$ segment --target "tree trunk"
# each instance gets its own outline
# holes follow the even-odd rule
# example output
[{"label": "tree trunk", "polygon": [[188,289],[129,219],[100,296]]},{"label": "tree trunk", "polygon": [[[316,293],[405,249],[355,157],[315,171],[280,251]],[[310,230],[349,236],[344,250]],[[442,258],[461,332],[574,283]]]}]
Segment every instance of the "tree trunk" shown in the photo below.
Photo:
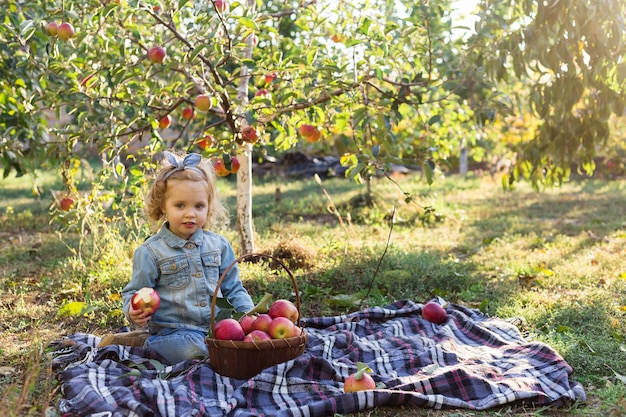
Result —
[{"label": "tree trunk", "polygon": [[460,154],[459,161],[459,174],[465,177],[468,173],[468,150],[467,145],[465,140],[463,140],[461,144]]},{"label": "tree trunk", "polygon": [[[237,225],[241,255],[252,253],[255,249],[252,215],[252,144],[245,143],[241,146],[240,163],[240,168],[237,174]],[[248,103],[249,75],[249,68],[242,66],[237,98],[239,105],[234,114],[241,114],[244,106]],[[251,58],[254,46],[253,41],[253,36],[249,36],[247,40],[248,46],[244,54],[246,58]],[[246,4],[250,11],[250,17],[254,14],[255,4],[255,0],[247,0]],[[242,129],[247,125],[247,121],[244,119],[241,124]]]}]

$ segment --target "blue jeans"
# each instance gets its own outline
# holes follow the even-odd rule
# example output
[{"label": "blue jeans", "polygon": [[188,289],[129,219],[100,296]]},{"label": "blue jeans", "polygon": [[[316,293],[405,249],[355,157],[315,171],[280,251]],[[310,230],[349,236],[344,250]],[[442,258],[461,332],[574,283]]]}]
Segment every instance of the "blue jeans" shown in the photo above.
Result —
[{"label": "blue jeans", "polygon": [[157,352],[172,365],[190,359],[205,359],[208,355],[208,349],[204,341],[207,334],[201,331],[188,329],[176,328],[161,328],[157,333],[149,337],[144,344],[144,348]]}]

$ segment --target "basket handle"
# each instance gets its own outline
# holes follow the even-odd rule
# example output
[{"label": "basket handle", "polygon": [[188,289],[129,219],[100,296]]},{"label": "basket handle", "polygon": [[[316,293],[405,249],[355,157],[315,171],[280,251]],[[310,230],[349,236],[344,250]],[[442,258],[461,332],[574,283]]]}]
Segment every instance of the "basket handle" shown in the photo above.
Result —
[{"label": "basket handle", "polygon": [[215,307],[217,299],[217,295],[220,287],[224,279],[230,270],[241,261],[251,258],[261,257],[273,260],[281,266],[286,271],[290,278],[295,291],[296,301],[296,306],[299,314],[298,316],[297,325],[300,326],[300,297],[297,284],[292,272],[289,269],[280,259],[270,255],[258,253],[250,253],[241,256],[234,260],[223,272],[219,279],[212,297],[211,308],[211,316],[210,320],[211,326],[211,334],[214,334],[215,326]]}]

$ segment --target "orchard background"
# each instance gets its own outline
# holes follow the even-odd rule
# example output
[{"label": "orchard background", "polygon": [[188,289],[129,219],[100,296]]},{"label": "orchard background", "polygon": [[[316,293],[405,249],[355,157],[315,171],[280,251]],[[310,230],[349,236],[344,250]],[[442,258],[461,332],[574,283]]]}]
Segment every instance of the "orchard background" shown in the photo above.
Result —
[{"label": "orchard background", "polygon": [[[262,249],[268,242],[256,242],[260,233],[282,228],[284,217],[269,210],[262,222],[252,207],[263,207],[269,194],[254,195],[255,167],[282,160],[295,151],[308,156],[338,157],[345,179],[338,189],[359,193],[364,213],[353,213],[355,220],[379,226],[389,214],[376,204],[375,187],[381,177],[400,193],[400,201],[390,202],[417,223],[429,225],[444,219],[418,184],[434,187],[455,172],[471,177],[478,167],[498,180],[497,188],[548,190],[582,177],[622,178],[626,171],[626,145],[624,138],[626,4],[621,0],[478,1],[472,11],[472,28],[459,28],[455,2],[402,0],[324,1],[174,1],[94,0],[80,1],[6,0],[0,10],[0,166],[3,171],[2,187],[7,191],[4,223],[16,223],[11,190],[15,180],[26,180],[33,200],[52,203],[46,213],[71,255],[70,266],[88,306],[93,276],[78,276],[101,267],[150,233],[142,213],[142,195],[163,149],[197,152],[213,159],[227,179],[222,183],[235,189],[231,205],[236,208],[234,241],[240,255]],[[398,166],[417,172],[408,183],[396,178]],[[277,178],[286,204],[292,184],[289,179]],[[348,220],[339,206],[330,217],[342,220],[346,236]],[[49,180],[49,173],[58,173],[59,183]],[[534,272],[518,266],[520,276]],[[113,285],[101,277],[102,285]]]}]

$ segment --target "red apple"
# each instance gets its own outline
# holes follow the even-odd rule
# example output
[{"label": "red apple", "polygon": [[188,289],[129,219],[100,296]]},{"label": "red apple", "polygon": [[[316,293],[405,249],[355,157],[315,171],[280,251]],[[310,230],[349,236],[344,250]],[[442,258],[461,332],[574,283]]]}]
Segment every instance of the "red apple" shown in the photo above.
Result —
[{"label": "red apple", "polygon": [[313,143],[318,141],[321,137],[321,133],[319,129],[313,125],[307,124],[303,124],[299,126],[298,131],[303,138],[309,142]]},{"label": "red apple", "polygon": [[231,157],[231,166],[230,173],[235,174],[237,173],[240,168],[240,163],[237,157]]},{"label": "red apple", "polygon": [[239,321],[245,334],[249,334],[252,331],[251,326],[254,321],[256,317],[247,315],[240,318]]},{"label": "red apple", "polygon": [[215,8],[218,12],[222,13],[226,11],[228,7],[228,5],[227,0],[215,0],[214,2]]},{"label": "red apple", "polygon": [[57,33],[58,37],[64,41],[66,41],[73,37],[75,33],[74,30],[73,26],[69,23],[68,22],[64,22],[59,25],[57,29]]},{"label": "red apple", "polygon": [[172,117],[168,114],[159,120],[159,128],[164,129],[168,128],[171,125],[172,121]]},{"label": "red apple", "polygon": [[278,74],[275,72],[271,73],[264,76],[264,80],[266,84],[268,84],[272,82],[277,78]]},{"label": "red apple", "polygon": [[221,158],[219,158],[213,161],[213,167],[216,175],[219,176],[224,177],[229,175],[230,171],[226,168],[224,160]]},{"label": "red apple", "polygon": [[149,314],[153,314],[157,311],[160,306],[160,297],[158,293],[155,289],[148,287],[144,287],[136,292],[131,299],[130,303],[133,309],[137,310],[138,309]]},{"label": "red apple", "polygon": [[62,199],[59,204],[61,209],[64,211],[67,211],[73,208],[75,203],[75,201],[70,197],[66,197]]},{"label": "red apple", "polygon": [[273,339],[282,339],[287,338],[294,337],[296,331],[294,330],[296,326],[291,320],[286,317],[279,316],[273,319],[271,323],[267,332]]},{"label": "red apple", "polygon": [[288,300],[284,299],[279,299],[274,302],[270,307],[268,311],[269,316],[273,319],[280,317],[284,317],[288,319],[293,323],[297,322],[299,317],[299,313],[297,308],[295,304]]},{"label": "red apple", "polygon": [[211,97],[207,94],[199,94],[195,99],[195,105],[198,110],[205,112],[211,109],[212,105],[212,101]]},{"label": "red apple", "polygon": [[262,313],[264,314],[259,314],[257,318],[254,321],[251,326],[251,330],[261,330],[267,332],[272,321],[272,319],[268,314]]},{"label": "red apple", "polygon": [[57,36],[58,31],[58,27],[59,25],[55,22],[51,22],[46,25],[46,27],[47,31],[50,36]]},{"label": "red apple", "polygon": [[191,120],[195,115],[195,113],[192,107],[187,107],[183,109],[182,115],[184,119]]},{"label": "red apple", "polygon": [[255,97],[259,97],[268,96],[269,94],[268,90],[264,89],[260,89],[255,93]]},{"label": "red apple", "polygon": [[347,377],[344,383],[344,392],[354,392],[368,390],[372,390],[376,388],[376,384],[372,377],[369,375],[368,371],[369,367],[361,369]]},{"label": "red apple", "polygon": [[213,336],[217,339],[222,340],[231,340],[240,341],[244,339],[245,335],[244,331],[238,321],[232,318],[228,318],[221,320],[215,325],[214,332]]},{"label": "red apple", "polygon": [[210,135],[206,135],[205,137],[198,142],[198,146],[203,150],[204,150],[212,146],[213,144],[213,137]]},{"label": "red apple", "polygon": [[444,323],[447,319],[447,314],[444,308],[440,304],[431,301],[424,305],[422,309],[422,314],[423,318],[431,322],[436,324],[440,324]]},{"label": "red apple", "polygon": [[166,49],[161,46],[154,46],[149,50],[148,55],[149,58],[151,62],[159,64],[163,63],[166,57]]},{"label": "red apple", "polygon": [[249,143],[255,143],[258,139],[258,134],[255,128],[251,126],[246,126],[242,131],[242,139],[245,141]]},{"label": "red apple", "polygon": [[246,341],[251,341],[258,342],[266,340],[271,340],[271,336],[267,333],[261,330],[253,330],[245,336],[243,340]]}]

